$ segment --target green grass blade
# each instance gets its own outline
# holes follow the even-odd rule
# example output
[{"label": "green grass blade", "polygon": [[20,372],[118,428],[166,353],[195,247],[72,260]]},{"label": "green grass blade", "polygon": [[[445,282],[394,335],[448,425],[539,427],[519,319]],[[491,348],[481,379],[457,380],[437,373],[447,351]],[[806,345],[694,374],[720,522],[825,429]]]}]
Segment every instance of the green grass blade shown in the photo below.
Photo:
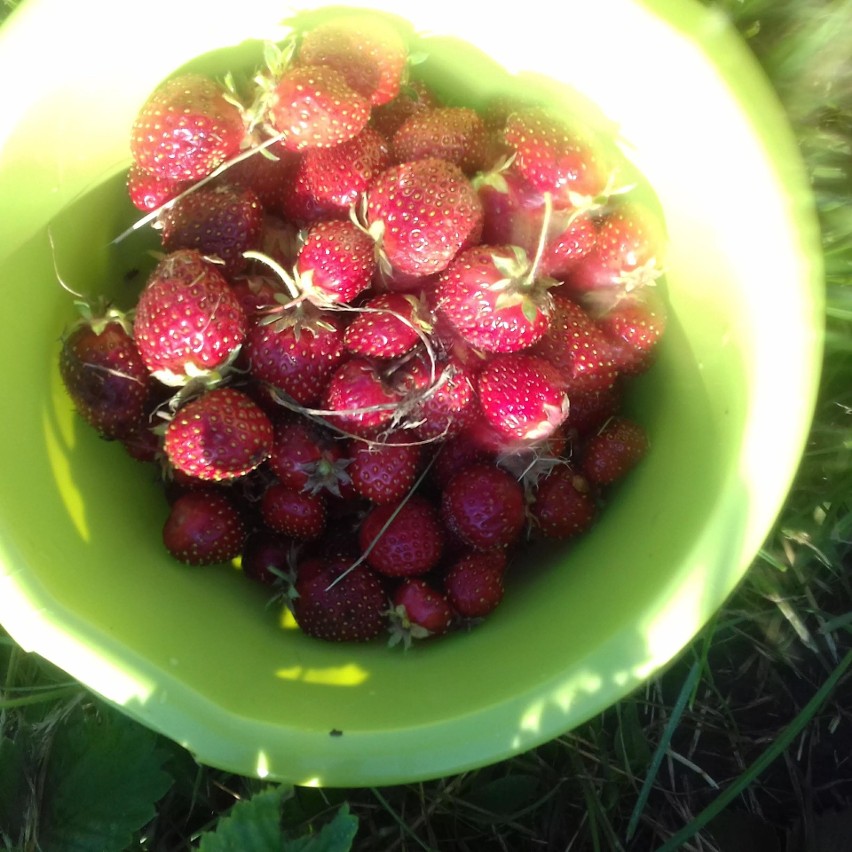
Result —
[{"label": "green grass blade", "polygon": [[637,800],[630,817],[626,833],[626,838],[629,842],[636,830],[661,764],[683,713],[698,683],[702,668],[700,659],[692,665],[683,684],[653,756]]},{"label": "green grass blade", "polygon": [[676,852],[719,814],[762,774],[792,743],[798,735],[813,718],[852,663],[852,650],[841,660],[820,688],[784,731],[777,738],[751,765],[740,777],[682,829],[657,849],[657,852]]}]

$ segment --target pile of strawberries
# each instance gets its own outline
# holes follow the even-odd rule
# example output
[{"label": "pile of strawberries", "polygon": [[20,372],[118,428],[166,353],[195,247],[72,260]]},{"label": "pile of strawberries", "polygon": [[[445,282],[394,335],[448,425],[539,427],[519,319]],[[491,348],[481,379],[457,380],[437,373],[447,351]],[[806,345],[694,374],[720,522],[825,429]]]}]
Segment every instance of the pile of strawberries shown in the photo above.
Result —
[{"label": "pile of strawberries", "polygon": [[162,84],[140,110],[132,131],[128,192],[162,237],[162,254],[130,311],[88,304],[62,342],[60,373],[79,414],[105,438],[121,441],[134,457],[160,466],[170,509],[161,535],[173,557],[192,566],[239,560],[245,577],[276,589],[305,633],[329,641],[366,641],[391,631],[391,642],[445,633],[488,616],[504,597],[504,578],[517,554],[536,538],[571,539],[594,525],[610,488],[639,462],[649,446],[644,429],[621,412],[625,384],[651,366],[667,317],[659,285],[663,223],[627,181],[632,172],[613,144],[560,109],[501,97],[482,110],[444,103],[415,74],[407,38],[385,19],[352,12],[316,25],[281,46],[268,46],[265,69],[241,83],[184,73]]}]

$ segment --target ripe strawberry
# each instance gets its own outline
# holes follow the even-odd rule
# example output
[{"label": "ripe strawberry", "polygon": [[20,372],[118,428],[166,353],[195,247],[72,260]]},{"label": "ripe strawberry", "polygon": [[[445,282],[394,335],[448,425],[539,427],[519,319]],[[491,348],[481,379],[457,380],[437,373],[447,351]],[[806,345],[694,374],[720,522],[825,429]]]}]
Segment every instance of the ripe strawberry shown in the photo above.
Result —
[{"label": "ripe strawberry", "polygon": [[367,192],[367,221],[372,230],[378,228],[381,232],[381,245],[391,265],[404,273],[426,276],[445,269],[457,252],[470,240],[476,237],[481,227],[482,209],[477,193],[463,172],[453,164],[436,157],[395,165],[378,176]]},{"label": "ripe strawberry", "polygon": [[303,34],[297,58],[300,64],[332,67],[344,77],[348,85],[375,106],[387,103],[399,93],[408,57],[407,46],[398,29],[389,22],[375,15],[359,13],[348,13],[319,24]]},{"label": "ripe strawberry", "polygon": [[566,285],[576,292],[581,293],[608,287],[619,287],[628,291],[634,290],[654,281],[662,274],[664,237],[662,224],[658,216],[640,202],[631,201],[623,203],[606,214],[599,224],[594,249],[578,263],[573,266],[566,278]]},{"label": "ripe strawberry", "polygon": [[556,206],[573,206],[577,196],[594,198],[605,192],[609,179],[610,167],[598,141],[586,129],[568,125],[562,117],[539,107],[530,107],[515,111],[508,116],[504,131],[505,140],[515,153],[514,165],[527,181],[539,191],[552,193]]},{"label": "ripe strawberry", "polygon": [[163,178],[144,170],[134,162],[128,170],[127,183],[128,195],[135,207],[144,212],[151,212],[158,209],[192,185],[192,181],[174,181]]},{"label": "ripe strawberry", "polygon": [[142,420],[153,388],[153,382],[136,345],[128,330],[127,321],[121,313],[111,309],[96,317],[87,306],[83,308],[84,316],[71,327],[63,337],[59,359],[59,367],[61,379],[79,415],[101,435],[108,439],[125,438],[135,431]]},{"label": "ripe strawberry", "polygon": [[234,278],[231,283],[232,292],[236,295],[246,317],[250,322],[256,319],[258,315],[276,307],[279,303],[276,298],[280,291],[275,281],[264,275],[247,273]]},{"label": "ripe strawberry", "polygon": [[243,358],[254,381],[267,383],[290,397],[301,405],[308,406],[317,403],[322,396],[333,372],[346,356],[342,341],[343,326],[339,317],[318,312],[296,317],[290,314],[279,317],[274,314],[250,322],[243,351]]},{"label": "ripe strawberry", "polygon": [[329,433],[317,424],[297,415],[287,412],[277,418],[274,428],[274,437],[269,460],[269,465],[283,485],[298,491],[306,491],[312,494],[327,492],[336,496],[341,496],[341,488],[345,490],[351,479],[351,458],[345,458],[341,442],[334,440]]},{"label": "ripe strawberry", "polygon": [[389,102],[373,107],[370,122],[373,127],[387,139],[391,139],[395,133],[408,118],[422,111],[439,106],[439,100],[426,84],[418,80],[412,80],[402,87],[398,95]]},{"label": "ripe strawberry", "polygon": [[412,489],[420,471],[422,456],[421,448],[416,445],[388,442],[380,445],[354,440],[349,443],[348,454],[352,460],[347,472],[351,478],[352,488],[360,495],[376,504],[399,502]]},{"label": "ripe strawberry", "polygon": [[546,359],[524,352],[496,355],[483,368],[477,378],[477,391],[480,408],[491,425],[508,438],[528,442],[540,441],[550,437],[565,420],[569,411],[568,395],[562,390],[562,381],[558,372]]},{"label": "ripe strawberry", "polygon": [[352,139],[330,148],[308,148],[302,156],[297,177],[318,206],[328,209],[330,215],[348,216],[350,208],[378,175],[392,164],[388,141],[377,131],[368,126]]},{"label": "ripe strawberry", "polygon": [[197,250],[185,249],[166,255],[153,270],[137,302],[134,326],[134,336],[144,362],[159,380],[171,386],[183,384],[200,374],[209,374],[227,367],[236,357],[245,336],[247,321],[239,301],[216,266],[205,260]]},{"label": "ripe strawberry", "polygon": [[441,514],[446,527],[472,548],[483,551],[512,544],[519,538],[526,521],[523,489],[513,477],[498,467],[487,464],[474,464],[466,467],[450,480],[442,494]]},{"label": "ripe strawberry", "polygon": [[240,555],[246,536],[246,529],[239,510],[230,497],[221,490],[209,488],[186,491],[173,502],[162,532],[164,546],[174,558],[188,565],[206,565],[226,562]]},{"label": "ripe strawberry", "polygon": [[315,540],[325,531],[327,518],[325,499],[320,495],[292,489],[279,482],[274,482],[266,490],[261,498],[260,511],[263,522],[272,531],[299,540]]},{"label": "ripe strawberry", "polygon": [[427,573],[437,565],[441,557],[444,541],[444,535],[437,511],[427,499],[414,493],[405,503],[387,503],[379,505],[372,509],[363,521],[359,533],[359,543],[369,565],[378,572],[386,576],[397,577],[415,576]]},{"label": "ripe strawberry", "polygon": [[486,167],[489,150],[487,128],[477,112],[467,107],[437,107],[432,109],[418,111],[403,123],[391,140],[392,150],[397,162],[402,162],[434,157],[450,161],[461,168],[465,174],[472,175]]},{"label": "ripe strawberry", "polygon": [[212,80],[197,74],[183,74],[165,82],[151,96],[137,114],[131,132],[130,147],[135,163],[149,173],[169,181],[195,181],[205,176],[239,152],[245,133],[241,111],[225,98],[223,90]]},{"label": "ripe strawberry", "polygon": [[359,312],[344,332],[344,346],[351,353],[372,358],[387,359],[401,356],[413,349],[421,341],[421,336],[432,329],[428,310],[423,302],[413,295],[398,293],[383,293],[371,298],[358,307]]},{"label": "ripe strawberry", "polygon": [[266,460],[272,447],[273,429],[269,418],[247,394],[234,388],[218,386],[180,407],[165,429],[164,449],[168,459],[175,469],[195,478],[207,481],[229,480],[244,476]]},{"label": "ripe strawberry", "polygon": [[482,464],[492,466],[495,462],[494,454],[487,452],[477,441],[472,440],[468,432],[463,431],[458,434],[452,436],[445,441],[435,459],[431,472],[432,478],[442,491],[453,477],[469,466]]},{"label": "ripe strawberry", "polygon": [[426,580],[419,577],[405,578],[393,592],[390,616],[391,646],[401,642],[406,648],[410,647],[412,640],[445,634],[452,627],[453,611],[446,596]]},{"label": "ripe strawberry", "polygon": [[291,563],[294,552],[294,543],[285,537],[266,529],[259,529],[250,533],[246,539],[241,554],[241,568],[244,575],[249,579],[267,586],[280,586],[286,584],[285,578],[291,573]]},{"label": "ripe strawberry", "polygon": [[566,424],[572,435],[581,439],[596,431],[611,417],[618,413],[621,408],[623,392],[620,384],[617,383],[604,390],[585,393],[575,393],[570,395],[570,410]]},{"label": "ripe strawberry", "polygon": [[586,478],[595,485],[609,485],[621,479],[637,465],[646,454],[649,448],[648,436],[641,425],[620,415],[609,420],[600,431],[587,440],[582,456],[581,467]]},{"label": "ripe strawberry", "polygon": [[304,64],[287,68],[277,81],[268,107],[269,119],[275,130],[284,135],[281,144],[289,151],[299,151],[316,147],[331,147],[347,141],[358,135],[366,125],[369,118],[370,102],[350,87],[343,76],[332,67]]},{"label": "ripe strawberry", "polygon": [[184,249],[196,249],[206,256],[216,257],[224,262],[223,269],[226,275],[230,276],[244,269],[248,262],[243,256],[244,251],[260,248],[263,232],[263,212],[259,199],[253,190],[224,184],[204,186],[183,197],[160,215],[163,247],[168,252]]},{"label": "ripe strawberry", "polygon": [[399,406],[400,396],[387,385],[370,360],[357,356],[343,362],[335,371],[328,382],[324,396],[327,421],[333,426],[353,435],[370,438],[375,436],[384,426],[389,426]]},{"label": "ripe strawberry", "polygon": [[608,342],[611,355],[619,373],[625,375],[635,375],[646,371],[651,365],[656,355],[658,344],[664,333],[667,320],[667,313],[665,302],[655,288],[644,287],[637,291],[621,295],[610,308],[596,318]]},{"label": "ripe strawberry", "polygon": [[561,374],[564,386],[568,393],[585,393],[604,390],[611,386],[616,378],[615,366],[602,331],[580,305],[563,295],[553,294],[553,308],[550,327],[545,335],[531,348],[531,352],[551,362]]},{"label": "ripe strawberry", "polygon": [[323,220],[312,225],[307,231],[298,254],[296,269],[301,287],[312,301],[318,304],[339,302],[348,303],[369,287],[376,265],[373,239],[348,220]]},{"label": "ripe strawberry", "polygon": [[348,560],[334,559],[316,559],[309,571],[304,571],[304,565],[299,566],[292,605],[295,619],[302,631],[311,637],[334,642],[364,642],[376,638],[386,629],[387,596],[380,578],[363,564],[351,569]]},{"label": "ripe strawberry", "polygon": [[494,559],[494,551],[470,553],[458,559],[449,569],[444,578],[444,585],[448,601],[454,610],[464,618],[482,618],[492,613],[501,602],[504,596],[504,586],[503,581],[505,560]]},{"label": "ripe strawberry", "polygon": [[589,484],[584,477],[565,465],[560,465],[538,482],[530,512],[535,528],[545,537],[563,539],[577,536],[590,528],[597,516],[597,506]]},{"label": "ripe strawberry", "polygon": [[287,170],[281,185],[276,208],[287,221],[303,229],[323,221],[335,219],[348,220],[349,212],[330,202],[321,202],[314,196],[313,191],[308,182],[307,175],[302,167],[303,155],[299,155],[299,161],[295,168]]},{"label": "ripe strawberry", "polygon": [[551,299],[548,289],[554,282],[538,275],[525,251],[517,246],[499,246],[479,245],[459,253],[439,277],[436,289],[438,311],[470,346],[489,352],[515,352],[529,347],[544,335],[550,323]]},{"label": "ripe strawberry", "polygon": [[233,164],[215,181],[250,190],[255,193],[263,209],[271,213],[281,214],[282,189],[295,172],[300,162],[300,156],[277,143],[273,143],[262,150],[244,158]]}]

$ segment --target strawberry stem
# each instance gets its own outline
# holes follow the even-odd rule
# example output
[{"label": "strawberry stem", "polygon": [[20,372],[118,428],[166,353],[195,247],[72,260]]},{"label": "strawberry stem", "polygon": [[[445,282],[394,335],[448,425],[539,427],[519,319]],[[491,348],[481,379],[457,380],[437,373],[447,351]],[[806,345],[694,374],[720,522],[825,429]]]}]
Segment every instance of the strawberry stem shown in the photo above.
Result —
[{"label": "strawberry stem", "polygon": [[286,287],[293,301],[283,306],[285,309],[296,305],[304,301],[305,295],[300,292],[293,277],[276,261],[268,255],[262,252],[254,250],[243,251],[243,257],[250,260],[256,260],[262,263],[271,269],[280,279]]},{"label": "strawberry stem", "polygon": [[544,210],[541,228],[533,262],[527,275],[525,281],[525,286],[530,287],[533,283],[544,252],[553,211],[553,207],[552,196],[550,192],[544,192]]}]

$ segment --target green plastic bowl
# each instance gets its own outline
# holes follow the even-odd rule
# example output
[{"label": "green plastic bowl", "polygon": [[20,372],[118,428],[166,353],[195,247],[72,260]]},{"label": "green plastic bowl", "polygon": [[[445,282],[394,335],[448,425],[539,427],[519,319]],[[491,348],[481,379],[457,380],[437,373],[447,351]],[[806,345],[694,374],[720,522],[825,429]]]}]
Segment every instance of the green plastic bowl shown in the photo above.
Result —
[{"label": "green plastic bowl", "polygon": [[[721,17],[688,0],[567,0],[556,7],[547,0],[530,0],[513,20],[482,20],[473,3],[385,0],[366,5],[398,14],[433,37],[436,74],[480,94],[504,85],[504,68],[531,89],[547,78],[570,84],[621,130],[634,160],[659,194],[672,237],[668,280],[673,318],[658,364],[637,386],[631,410],[651,431],[653,451],[615,496],[595,530],[576,545],[537,552],[514,570],[503,606],[479,629],[410,650],[326,645],[281,627],[261,591],[228,566],[190,570],[166,556],[159,535],[167,508],[149,470],[130,459],[119,445],[100,441],[74,414],[57,375],[58,338],[74,312],[53,266],[71,288],[125,295],[138,285],[123,278],[141,245],[134,237],[112,250],[108,243],[135,218],[122,191],[129,126],[153,85],[195,56],[223,48],[238,62],[257,47],[242,41],[277,36],[287,3],[240,0],[237,18],[211,16],[209,3],[150,0],[128,27],[125,6],[112,0],[29,0],[0,33],[0,79],[18,82],[5,88],[0,133],[0,264],[4,437],[0,444],[0,622],[23,648],[39,653],[143,723],[185,745],[201,762],[243,774],[331,786],[384,785],[446,775],[525,751],[581,723],[630,692],[683,648],[735,588],[774,522],[802,453],[818,382],[822,318],[820,254],[812,203],[798,153],[781,109],[751,55]],[[472,43],[497,66],[459,44]]]}]

